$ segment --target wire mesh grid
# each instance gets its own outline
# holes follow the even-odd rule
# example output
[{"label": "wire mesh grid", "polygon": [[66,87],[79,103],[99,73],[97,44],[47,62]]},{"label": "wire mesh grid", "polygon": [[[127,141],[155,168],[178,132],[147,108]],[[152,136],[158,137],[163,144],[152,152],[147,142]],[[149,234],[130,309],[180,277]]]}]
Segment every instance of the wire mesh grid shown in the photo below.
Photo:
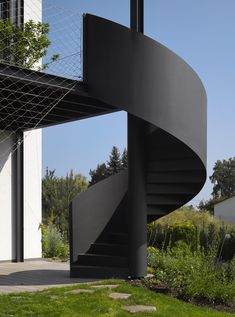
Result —
[{"label": "wire mesh grid", "polygon": [[[0,130],[0,144],[6,144],[7,139],[12,140],[8,143],[11,148],[1,147],[0,157],[5,156],[14,151],[20,143],[12,141],[17,132],[37,128],[43,120],[50,117],[50,113],[57,105],[82,79],[82,17],[81,13],[69,10],[56,6],[52,0],[10,0],[6,1],[2,0],[0,3]],[[55,81],[58,77],[59,84]]]}]

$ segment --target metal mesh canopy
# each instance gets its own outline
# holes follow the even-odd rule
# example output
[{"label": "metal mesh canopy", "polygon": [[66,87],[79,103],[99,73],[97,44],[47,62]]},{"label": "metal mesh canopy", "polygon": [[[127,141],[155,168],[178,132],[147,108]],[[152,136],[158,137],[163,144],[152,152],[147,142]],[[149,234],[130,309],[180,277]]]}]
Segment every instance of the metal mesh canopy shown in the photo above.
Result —
[{"label": "metal mesh canopy", "polygon": [[[59,8],[51,1],[47,0],[43,1],[39,0],[24,1],[18,0],[1,1],[0,8],[0,126],[0,143],[13,136],[18,132],[70,121],[113,111],[116,110],[88,96],[85,86],[82,81],[82,17],[80,13]],[[17,147],[19,143],[13,144],[12,151]],[[42,43],[48,43],[43,47]]]}]

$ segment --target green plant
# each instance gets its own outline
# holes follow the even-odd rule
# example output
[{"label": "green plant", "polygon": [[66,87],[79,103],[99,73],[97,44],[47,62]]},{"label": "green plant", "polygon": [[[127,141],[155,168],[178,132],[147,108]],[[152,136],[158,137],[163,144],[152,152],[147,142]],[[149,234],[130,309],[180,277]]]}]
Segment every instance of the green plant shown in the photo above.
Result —
[{"label": "green plant", "polygon": [[67,242],[62,235],[55,225],[51,224],[50,223],[47,227],[43,224],[41,224],[42,236],[42,243],[43,257],[55,258],[56,257],[63,258],[67,258],[68,256],[68,244]]},{"label": "green plant", "polygon": [[215,255],[219,250],[213,250],[209,253],[205,254],[203,250],[198,250],[198,253],[193,252],[191,246],[182,241],[178,241],[173,248],[168,247],[166,250],[156,250],[152,247],[148,248],[148,264],[154,271],[156,285],[165,285],[169,290],[173,289],[177,296],[189,300],[196,300],[200,301],[226,303],[234,299],[235,297],[235,259],[229,262],[216,261]]},{"label": "green plant", "polygon": [[[90,287],[95,283],[79,284],[61,288],[62,287],[53,288],[38,292],[34,292],[0,295],[0,316],[42,316],[53,317],[57,316],[70,317],[112,317],[116,316],[121,317],[128,317],[132,315],[122,309],[124,305],[149,305],[157,307],[157,312],[151,312],[132,314],[133,316],[184,317],[228,317],[232,315],[209,308],[196,306],[165,295],[154,292],[142,287],[138,287],[134,286],[129,283],[122,280],[105,280],[101,284],[118,284],[116,291],[131,294],[131,297],[124,302],[120,300],[114,300],[109,297],[110,291],[107,289],[102,289],[96,290]],[[75,294],[69,291],[82,289],[94,290],[94,294],[86,293]],[[95,285],[100,284],[96,282]]]},{"label": "green plant", "polygon": [[[161,250],[170,246],[174,246],[177,241],[182,240],[191,246],[192,250],[197,253],[201,248],[206,254],[210,254],[213,251],[217,250],[217,256],[224,260],[231,260],[235,254],[235,225],[227,225],[212,216],[207,212],[200,212],[190,207],[183,207],[156,221],[148,224],[148,245],[156,247]],[[225,239],[225,236],[229,237],[229,239]]]},{"label": "green plant", "polygon": [[[12,64],[24,68],[40,70],[49,66],[46,64],[39,66],[37,64],[43,56],[44,57],[47,53],[47,48],[50,46],[51,42],[47,37],[50,30],[48,23],[29,21],[20,26],[16,25],[9,20],[5,19],[0,19],[0,62]],[[51,62],[55,61],[59,58],[59,54],[54,54],[51,58]]]}]

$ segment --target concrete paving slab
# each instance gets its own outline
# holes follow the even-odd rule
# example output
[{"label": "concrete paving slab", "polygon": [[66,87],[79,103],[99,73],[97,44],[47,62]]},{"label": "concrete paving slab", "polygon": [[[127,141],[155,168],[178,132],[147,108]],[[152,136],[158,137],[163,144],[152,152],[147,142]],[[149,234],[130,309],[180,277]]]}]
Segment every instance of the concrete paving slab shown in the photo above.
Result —
[{"label": "concrete paving slab", "polygon": [[154,306],[137,305],[136,305],[132,305],[134,306],[127,306],[123,307],[123,309],[131,313],[146,312],[156,311],[156,307]]},{"label": "concrete paving slab", "polygon": [[31,261],[27,261],[20,263],[4,262],[0,263],[0,294],[4,294],[24,292],[30,292],[39,291],[50,288],[55,287],[63,287],[72,285],[76,285],[79,283],[84,283],[93,281],[97,281],[100,279],[92,279],[70,278],[69,263],[67,262],[58,262],[42,260],[35,260]]},{"label": "concrete paving slab", "polygon": [[109,297],[116,300],[120,300],[118,299],[123,300],[124,298],[124,300],[129,298],[130,296],[131,298],[131,294],[125,293],[121,293],[115,292],[117,293],[113,293],[109,294]]},{"label": "concrete paving slab", "polygon": [[64,293],[67,294],[76,294],[89,293],[91,294],[95,292],[95,290],[85,289],[74,289],[76,290],[72,290]]},{"label": "concrete paving slab", "polygon": [[113,289],[118,287],[120,285],[117,284],[113,284],[115,285],[92,285],[91,288],[100,289]]}]

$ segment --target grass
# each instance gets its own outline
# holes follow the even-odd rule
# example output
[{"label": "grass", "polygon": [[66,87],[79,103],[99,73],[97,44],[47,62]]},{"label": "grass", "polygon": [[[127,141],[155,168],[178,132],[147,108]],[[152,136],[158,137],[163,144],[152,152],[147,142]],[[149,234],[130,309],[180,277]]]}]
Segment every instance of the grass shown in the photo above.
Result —
[{"label": "grass", "polygon": [[[203,316],[210,317],[235,316],[231,314],[220,312],[207,308],[198,307],[178,300],[162,294],[156,293],[147,289],[133,286],[128,283],[121,280],[107,280],[101,284],[120,284],[115,290],[101,289],[97,290],[92,294],[73,294],[65,293],[70,290],[80,288],[89,288],[93,284],[99,284],[101,283],[89,283],[61,288],[55,288],[39,292],[29,293],[22,293],[3,295],[0,296],[0,316],[3,317],[23,316],[54,317],[60,316],[67,317],[79,316],[84,317],[100,316],[105,317],[119,317],[132,316],[130,313],[123,311],[122,307],[125,305],[132,305],[139,304],[156,306],[157,312],[141,313],[137,313],[133,315],[144,317],[150,316],[167,317],[171,316],[178,317],[199,317]],[[113,300],[107,296],[112,292],[123,292],[133,294],[128,300]]]}]

